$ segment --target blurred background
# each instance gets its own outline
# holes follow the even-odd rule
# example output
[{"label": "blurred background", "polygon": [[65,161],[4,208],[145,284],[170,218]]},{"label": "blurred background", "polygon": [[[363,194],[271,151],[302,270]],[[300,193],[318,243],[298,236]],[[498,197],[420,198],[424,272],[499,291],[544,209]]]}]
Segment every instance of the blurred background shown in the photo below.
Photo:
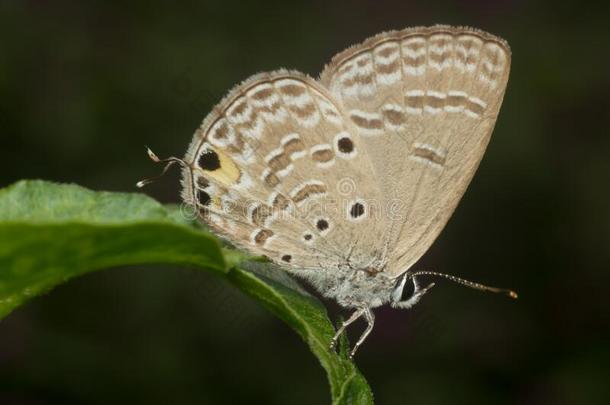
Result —
[{"label": "blurred background", "polygon": [[[517,302],[442,282],[413,311],[377,310],[377,327],[356,359],[381,404],[610,404],[610,212],[608,205],[610,178],[610,7],[607,2],[467,1],[414,2],[404,1],[210,2],[171,5],[140,1],[116,5],[109,2],[30,1],[0,0],[0,187],[20,179],[33,178],[76,183],[97,190],[136,192],[135,182],[160,171],[145,155],[144,144],[162,156],[183,155],[194,131],[211,108],[235,84],[254,73],[287,66],[316,76],[335,53],[380,31],[438,23],[475,26],[505,38],[513,49],[513,63],[508,89],[492,140],[477,175],[445,231],[416,267],[446,272],[489,284],[513,288],[521,294]],[[108,403],[249,404],[320,404],[330,402],[325,373],[294,332],[255,303],[215,276],[186,269],[129,267],[89,274],[38,298],[0,322],[0,404]],[[163,202],[179,202],[177,169],[144,191]],[[352,340],[361,331],[362,323],[352,331]]]}]

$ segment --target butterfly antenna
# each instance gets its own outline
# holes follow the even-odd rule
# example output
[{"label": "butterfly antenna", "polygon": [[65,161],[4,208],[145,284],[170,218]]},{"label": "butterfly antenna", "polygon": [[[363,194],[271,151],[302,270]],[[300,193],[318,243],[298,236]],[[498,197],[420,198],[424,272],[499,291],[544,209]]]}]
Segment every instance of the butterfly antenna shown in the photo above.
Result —
[{"label": "butterfly antenna", "polygon": [[160,159],[150,148],[146,147],[150,159],[157,163],[166,163],[160,175],[154,177],[141,180],[136,185],[139,189],[155,181],[163,176],[173,164],[179,164],[184,167],[189,167],[187,163],[183,160],[175,157],[169,157],[165,159]]},{"label": "butterfly antenna", "polygon": [[509,296],[510,298],[517,299],[518,297],[517,293],[513,290],[494,287],[487,286],[482,284],[463,279],[458,277],[447,274],[429,271],[420,271],[412,274],[411,277],[423,275],[435,276],[444,278],[457,283],[474,289],[491,292],[503,294]]}]

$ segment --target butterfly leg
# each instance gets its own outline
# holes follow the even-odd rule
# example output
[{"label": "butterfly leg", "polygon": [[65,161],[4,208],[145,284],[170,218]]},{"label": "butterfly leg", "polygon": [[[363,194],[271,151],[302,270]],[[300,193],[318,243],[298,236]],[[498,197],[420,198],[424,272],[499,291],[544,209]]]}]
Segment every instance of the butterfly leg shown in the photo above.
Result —
[{"label": "butterfly leg", "polygon": [[395,308],[404,309],[408,309],[412,307],[417,303],[418,303],[424,294],[435,285],[435,283],[431,283],[423,289],[416,278],[418,277],[412,277],[414,287],[414,291],[411,297],[404,301],[399,301],[402,294],[402,289],[406,280],[406,276],[404,277],[396,291],[401,291],[398,293],[392,293],[392,299],[391,306]]},{"label": "butterfly leg", "polygon": [[334,350],[337,344],[339,338],[348,326],[354,322],[358,319],[364,314],[365,310],[364,308],[360,308],[355,311],[350,317],[350,318],[343,322],[337,331],[335,335],[331,340],[330,349]]},{"label": "butterfly leg", "polygon": [[350,358],[353,358],[355,354],[358,349],[368,336],[372,330],[374,325],[375,318],[373,313],[369,307],[364,307],[364,316],[368,323],[367,327],[361,336],[352,349],[350,353]]}]

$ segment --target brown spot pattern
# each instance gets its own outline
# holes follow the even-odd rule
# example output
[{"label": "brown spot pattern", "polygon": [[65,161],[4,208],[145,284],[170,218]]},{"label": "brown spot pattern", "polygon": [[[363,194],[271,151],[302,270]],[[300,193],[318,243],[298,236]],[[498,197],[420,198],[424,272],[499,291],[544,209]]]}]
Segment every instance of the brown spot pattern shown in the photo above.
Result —
[{"label": "brown spot pattern", "polygon": [[293,154],[294,153],[304,151],[305,147],[303,143],[300,139],[296,138],[290,140],[283,146],[284,152],[285,153],[289,155]]},{"label": "brown spot pattern", "polygon": [[467,97],[462,95],[448,95],[446,99],[446,105],[453,107],[457,107],[464,106],[467,102]]},{"label": "brown spot pattern", "polygon": [[445,103],[445,98],[436,96],[434,95],[427,95],[426,102],[427,105],[433,108],[437,109],[441,109],[444,107]]},{"label": "brown spot pattern", "polygon": [[264,180],[267,185],[271,187],[274,187],[278,185],[280,181],[278,177],[275,174],[271,173],[267,175]]},{"label": "brown spot pattern", "polygon": [[306,92],[306,89],[304,85],[302,85],[290,83],[291,84],[286,84],[280,87],[280,90],[283,94],[294,97],[298,97]]},{"label": "brown spot pattern", "polygon": [[481,115],[484,111],[484,107],[476,103],[469,100],[468,99],[465,105],[465,108],[478,115]]},{"label": "brown spot pattern", "polygon": [[324,149],[318,150],[312,153],[312,157],[314,161],[323,163],[331,161],[334,157],[334,155],[333,151],[329,148],[330,149]]},{"label": "brown spot pattern", "polygon": [[434,151],[427,148],[420,147],[416,147],[413,152],[413,155],[427,160],[433,163],[443,166],[445,162],[445,157],[440,155]]},{"label": "brown spot pattern", "polygon": [[275,234],[270,230],[268,229],[262,229],[254,236],[254,240],[255,244],[260,246],[264,245],[267,240]]},{"label": "brown spot pattern", "polygon": [[392,43],[392,46],[386,46],[376,52],[382,57],[386,58],[393,54],[397,52],[397,45],[396,43]]},{"label": "brown spot pattern", "polygon": [[435,53],[431,53],[429,56],[430,61],[440,64],[441,64],[446,60],[451,59],[451,51],[447,51],[440,54]]},{"label": "brown spot pattern", "polygon": [[273,215],[273,211],[271,207],[266,205],[262,204],[252,210],[250,220],[251,223],[261,227],[264,225],[265,220]]},{"label": "brown spot pattern", "polygon": [[359,74],[350,79],[343,80],[341,83],[343,86],[347,88],[352,87],[356,85],[364,85],[364,86],[372,84],[374,80],[374,78],[372,74],[367,74],[365,75]]},{"label": "brown spot pattern", "polygon": [[404,56],[404,61],[406,65],[414,67],[418,67],[424,64],[426,60],[426,56],[424,55],[420,55],[416,57],[408,56]]},{"label": "brown spot pattern", "polygon": [[274,210],[284,210],[289,207],[290,201],[288,198],[281,194],[278,194],[274,199],[272,204]]},{"label": "brown spot pattern", "polygon": [[226,138],[229,132],[229,127],[225,119],[217,128],[214,135],[215,138],[218,139],[222,140]]},{"label": "brown spot pattern", "polygon": [[199,176],[197,179],[197,184],[198,188],[203,189],[207,188],[210,184],[208,180],[204,177],[203,176]]},{"label": "brown spot pattern", "polygon": [[396,60],[388,64],[377,64],[376,69],[379,73],[384,74],[390,74],[395,72],[398,71],[400,66],[399,61]]},{"label": "brown spot pattern", "polygon": [[240,115],[243,114],[247,107],[247,102],[245,98],[239,98],[236,103],[232,109],[232,114]]},{"label": "brown spot pattern", "polygon": [[[267,178],[274,175],[277,179],[277,173],[283,170],[289,166],[292,162],[291,154],[298,152],[303,151],[305,147],[301,140],[296,138],[290,140],[282,147],[282,152],[276,155],[268,161],[268,167],[271,171]],[[270,181],[275,183],[274,178]],[[276,184],[279,183],[279,178]]]},{"label": "brown spot pattern", "polygon": [[278,155],[277,155],[271,159],[268,163],[268,167],[271,169],[272,173],[276,173],[284,169],[290,165],[291,161],[290,156],[286,153],[282,153]]},{"label": "brown spot pattern", "polygon": [[[446,60],[451,59],[452,53],[452,49],[447,49],[440,52],[434,50],[429,53],[429,59],[435,63],[442,64]],[[438,47],[442,49],[446,47],[450,43],[450,39],[444,38],[438,38],[431,40],[430,45]]]},{"label": "brown spot pattern", "polygon": [[289,107],[289,110],[293,113],[299,118],[303,119],[307,119],[315,114],[317,110],[315,105],[313,103],[309,103],[302,106],[296,106],[294,105]]},{"label": "brown spot pattern", "polygon": [[350,117],[354,123],[358,126],[362,128],[369,129],[383,129],[383,123],[381,119],[377,118],[367,118],[351,112]]},{"label": "brown spot pattern", "polygon": [[303,202],[312,197],[316,195],[321,195],[325,194],[327,190],[325,185],[319,184],[308,184],[303,186],[294,193],[293,200],[296,204]]},{"label": "brown spot pattern", "polygon": [[405,119],[404,114],[400,111],[396,111],[398,110],[387,108],[389,109],[383,109],[382,112],[384,119],[390,124],[394,126],[398,126],[404,123]]},{"label": "brown spot pattern", "polygon": [[370,54],[367,54],[367,56],[364,56],[357,60],[357,66],[361,68],[366,66],[370,64],[371,63],[371,59]]},{"label": "brown spot pattern", "polygon": [[257,91],[251,95],[251,97],[257,100],[262,101],[267,99],[273,96],[274,92],[272,87],[263,87],[263,88]]},{"label": "brown spot pattern", "polygon": [[416,109],[422,109],[424,105],[424,96],[422,95],[419,95],[415,96],[406,96],[405,101],[405,105],[408,107]]}]

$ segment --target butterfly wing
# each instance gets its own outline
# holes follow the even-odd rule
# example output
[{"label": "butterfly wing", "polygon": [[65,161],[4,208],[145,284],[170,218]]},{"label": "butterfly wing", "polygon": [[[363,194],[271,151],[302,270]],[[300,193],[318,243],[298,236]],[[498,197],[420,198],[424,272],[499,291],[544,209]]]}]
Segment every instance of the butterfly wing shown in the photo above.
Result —
[{"label": "butterfly wing", "polygon": [[346,115],[357,128],[373,166],[384,197],[385,221],[384,249],[388,252],[385,270],[392,276],[397,276],[410,268],[427,250],[445,225],[466,189],[484,153],[500,108],[508,78],[510,63],[510,51],[505,41],[475,29],[435,26],[379,34],[337,55],[321,74],[320,81],[342,105]]},{"label": "butterfly wing", "polygon": [[365,199],[381,199],[381,192],[372,174],[372,165],[363,149],[360,137],[351,123],[344,120],[341,108],[324,87],[300,72],[282,70],[254,76],[236,87],[209,115],[195,134],[184,160],[190,166],[183,170],[183,199],[194,206],[211,228],[234,243],[258,255],[265,255],[280,264],[301,270],[338,267],[351,262],[364,263],[371,260],[370,248],[364,248],[365,236],[383,236],[383,228],[373,220],[374,208],[366,206]]}]

